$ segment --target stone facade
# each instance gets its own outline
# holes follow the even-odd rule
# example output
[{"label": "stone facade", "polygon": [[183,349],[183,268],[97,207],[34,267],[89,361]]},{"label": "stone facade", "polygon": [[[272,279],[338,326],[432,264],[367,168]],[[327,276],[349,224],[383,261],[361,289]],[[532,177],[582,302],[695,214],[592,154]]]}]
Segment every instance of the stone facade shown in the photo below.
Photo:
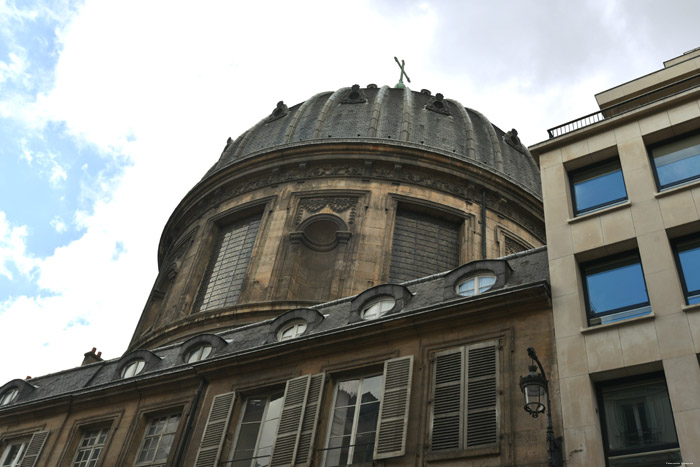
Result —
[{"label": "stone facade", "polygon": [[[696,463],[700,457],[700,368],[697,361],[700,350],[700,309],[683,285],[683,273],[692,274],[680,261],[679,252],[691,252],[682,246],[681,239],[694,238],[700,230],[700,166],[687,165],[676,179],[666,180],[668,168],[684,160],[682,154],[657,160],[655,151],[668,143],[684,146],[700,127],[700,51],[695,51],[666,63],[666,68],[596,95],[604,119],[551,139],[529,148],[540,161],[545,215],[566,451],[568,465],[622,465],[623,459],[636,465],[655,465],[679,459]],[[657,440],[616,441],[613,437],[623,431],[612,419],[610,406],[606,415],[603,398],[627,384],[638,388],[637,401],[649,404],[649,388],[663,387],[665,382],[673,418],[661,429],[661,421],[650,422]],[[627,264],[643,272],[643,280],[629,279],[635,286],[618,282],[617,297],[625,294],[624,288],[635,288],[649,297],[634,310],[615,315],[601,313],[604,287],[595,282],[594,272],[622,278],[621,263],[627,254]],[[603,199],[609,189],[611,198],[586,210],[587,182],[593,183]],[[651,457],[655,450],[670,452],[669,457]],[[607,182],[593,180],[602,174],[611,177]],[[656,376],[662,382],[657,387],[651,383]],[[612,195],[612,189],[620,190],[625,196]],[[611,181],[621,175],[624,185]]]}]

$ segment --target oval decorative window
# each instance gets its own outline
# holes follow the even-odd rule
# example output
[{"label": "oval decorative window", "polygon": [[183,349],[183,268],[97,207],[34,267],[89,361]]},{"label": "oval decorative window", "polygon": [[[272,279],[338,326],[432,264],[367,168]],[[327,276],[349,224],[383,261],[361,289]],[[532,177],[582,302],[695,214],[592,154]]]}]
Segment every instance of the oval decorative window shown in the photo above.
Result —
[{"label": "oval decorative window", "polygon": [[469,277],[469,278],[459,283],[456,288],[456,292],[460,295],[465,296],[474,296],[485,292],[491,288],[496,282],[496,275],[485,273]]},{"label": "oval decorative window", "polygon": [[277,333],[277,340],[281,342],[282,341],[290,340],[300,336],[306,331],[307,327],[306,321],[299,319],[301,320],[295,320],[288,323],[280,329]]},{"label": "oval decorative window", "polygon": [[396,303],[395,299],[393,297],[383,296],[369,302],[363,309],[361,313],[361,318],[364,320],[370,320],[377,319],[383,316],[392,309],[393,309]]},{"label": "oval decorative window", "polygon": [[212,346],[208,345],[201,345],[194,348],[188,352],[185,359],[186,363],[194,363],[205,359],[211,354],[212,350]]},{"label": "oval decorative window", "polygon": [[0,406],[3,406],[8,404],[15,400],[19,392],[17,388],[11,388],[3,393],[0,397]]},{"label": "oval decorative window", "polygon": [[129,378],[138,375],[144,369],[145,365],[145,361],[142,359],[138,359],[132,361],[125,366],[121,373],[122,378]]}]

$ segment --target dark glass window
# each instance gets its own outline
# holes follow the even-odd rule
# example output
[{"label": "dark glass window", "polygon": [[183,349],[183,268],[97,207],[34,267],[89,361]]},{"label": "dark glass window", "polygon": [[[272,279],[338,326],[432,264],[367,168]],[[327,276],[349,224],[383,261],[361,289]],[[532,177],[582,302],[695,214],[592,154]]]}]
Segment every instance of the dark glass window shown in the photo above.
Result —
[{"label": "dark glass window", "polygon": [[626,254],[584,264],[581,268],[583,276],[589,324],[594,325],[602,324],[643,315],[651,312],[643,273],[639,256],[635,253]]},{"label": "dark glass window", "polygon": [[651,147],[650,150],[655,169],[656,177],[659,189],[668,188],[692,180],[700,178],[700,134],[695,134],[681,139]]},{"label": "dark glass window", "polygon": [[600,384],[598,388],[599,403],[601,410],[601,427],[603,431],[607,465],[612,467],[625,466],[654,466],[680,462],[681,458],[675,426],[666,384],[662,375],[658,377],[628,380],[624,382],[613,382]]},{"label": "dark glass window", "polygon": [[700,303],[700,235],[696,234],[695,235],[677,240],[674,244],[682,282],[686,299],[688,304],[696,304]]},{"label": "dark glass window", "polygon": [[572,190],[574,209],[576,215],[582,214],[627,200],[627,194],[619,160],[616,159],[575,171],[570,174],[570,182]]}]

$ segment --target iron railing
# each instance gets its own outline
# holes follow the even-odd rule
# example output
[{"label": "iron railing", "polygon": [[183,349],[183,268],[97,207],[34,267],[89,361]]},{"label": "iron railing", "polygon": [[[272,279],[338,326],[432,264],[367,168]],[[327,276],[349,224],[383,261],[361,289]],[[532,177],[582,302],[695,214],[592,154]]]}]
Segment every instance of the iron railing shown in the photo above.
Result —
[{"label": "iron railing", "polygon": [[[607,118],[625,113],[653,103],[668,97],[700,86],[700,74],[696,74],[632,98],[590,114],[584,116],[547,130],[550,139],[560,136],[601,121]],[[682,88],[674,92],[669,92],[675,87],[683,86]],[[699,82],[688,86],[687,83],[694,80],[698,80]]]}]

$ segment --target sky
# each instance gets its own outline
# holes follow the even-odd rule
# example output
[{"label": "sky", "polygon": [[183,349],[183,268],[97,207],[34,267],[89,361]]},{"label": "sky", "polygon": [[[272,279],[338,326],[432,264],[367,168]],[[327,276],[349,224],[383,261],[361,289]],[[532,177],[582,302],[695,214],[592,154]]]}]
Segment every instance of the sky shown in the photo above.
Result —
[{"label": "sky", "polygon": [[117,358],[125,351],[157,275],[157,246],[164,224],[181,199],[217,160],[229,136],[234,138],[270,113],[281,99],[291,107],[320,92],[358,84],[395,85],[400,74],[393,56],[405,60],[412,90],[427,89],[480,111],[504,131],[515,128],[527,146],[546,139],[547,129],[597,110],[594,94],[661,68],[663,61],[700,46],[698,0],[595,0],[568,2],[554,0],[370,1],[155,1],[0,1],[0,356],[0,385],[12,379],[38,376],[81,365],[83,354],[95,346],[104,358]]}]

